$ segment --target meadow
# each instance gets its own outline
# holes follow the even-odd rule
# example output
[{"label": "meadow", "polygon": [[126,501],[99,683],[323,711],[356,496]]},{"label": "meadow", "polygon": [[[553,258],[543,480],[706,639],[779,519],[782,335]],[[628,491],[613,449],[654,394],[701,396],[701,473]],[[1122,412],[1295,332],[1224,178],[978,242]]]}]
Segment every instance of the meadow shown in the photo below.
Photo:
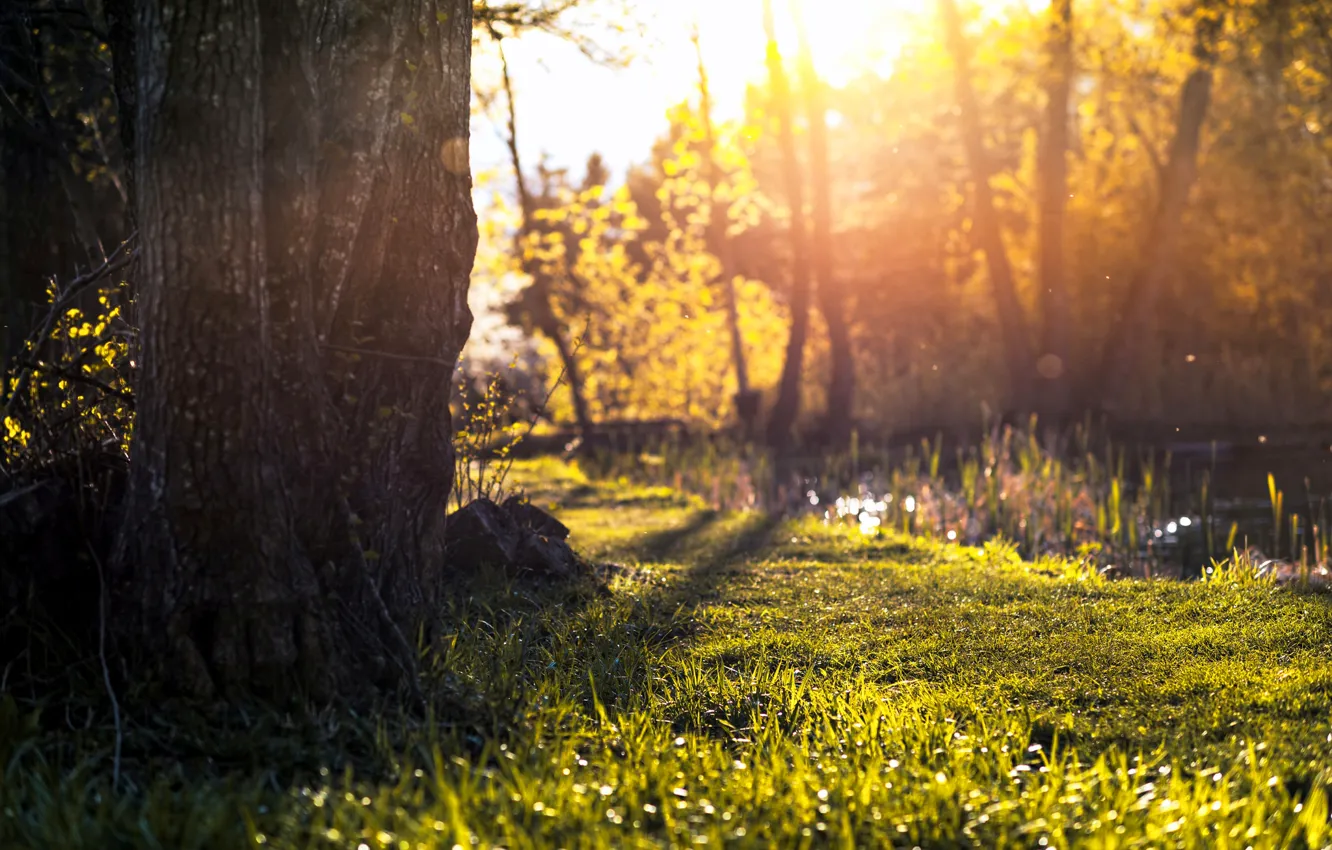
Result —
[{"label": "meadow", "polygon": [[1320,592],[1253,581],[1110,581],[1071,559],[1020,560],[1013,544],[962,545],[880,529],[716,510],[674,489],[587,478],[576,466],[550,459],[518,462],[511,480],[573,528],[576,546],[603,566],[601,580],[577,587],[477,586],[458,593],[443,619],[450,631],[423,649],[425,715],[371,700],[356,708],[304,713],[241,703],[217,706],[157,703],[147,693],[125,693],[120,757],[94,664],[69,667],[69,686],[85,696],[40,706],[12,687],[0,702],[0,847],[334,848],[735,846],[1064,847],[1325,847],[1332,843],[1327,797],[1332,780],[1332,599]]}]

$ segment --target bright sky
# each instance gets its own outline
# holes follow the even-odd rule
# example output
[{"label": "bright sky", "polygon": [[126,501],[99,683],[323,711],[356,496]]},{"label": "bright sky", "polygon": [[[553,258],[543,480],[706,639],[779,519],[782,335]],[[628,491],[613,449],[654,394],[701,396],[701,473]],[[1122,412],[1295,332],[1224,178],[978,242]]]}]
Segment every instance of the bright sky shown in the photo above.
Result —
[{"label": "bright sky", "polygon": [[[700,32],[717,115],[722,118],[739,116],[746,84],[764,77],[764,42],[761,0],[639,0],[632,4],[646,28],[647,38],[606,42],[629,47],[636,56],[628,68],[607,68],[592,63],[572,46],[550,37],[535,34],[505,43],[516,93],[520,146],[525,165],[534,166],[544,152],[554,166],[569,166],[577,175],[590,152],[600,151],[618,177],[631,163],[646,160],[653,140],[666,130],[666,108],[696,94],[696,60],[689,33],[696,24]],[[809,31],[820,73],[836,85],[862,73],[890,74],[893,60],[910,36],[913,21],[934,13],[935,0],[797,0]],[[507,165],[502,126],[482,116],[473,127],[473,168],[479,171]],[[773,0],[783,53],[794,55],[796,43],[790,0]],[[476,56],[476,75],[483,86],[498,80],[498,63],[491,48]]]}]

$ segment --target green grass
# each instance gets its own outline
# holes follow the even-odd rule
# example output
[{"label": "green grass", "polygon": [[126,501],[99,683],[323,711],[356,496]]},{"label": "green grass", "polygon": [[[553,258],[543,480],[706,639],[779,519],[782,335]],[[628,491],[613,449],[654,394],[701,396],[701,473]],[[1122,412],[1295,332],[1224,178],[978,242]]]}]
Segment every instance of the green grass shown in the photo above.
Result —
[{"label": "green grass", "polygon": [[130,705],[122,788],[110,787],[110,738],[98,710],[47,706],[41,723],[25,725],[19,700],[0,701],[0,847],[325,847],[858,846],[1325,847],[1331,842],[1327,800],[1332,768],[1332,602],[1327,596],[1241,583],[1104,582],[1063,561],[1019,564],[1008,547],[965,548],[822,525],[720,513],[666,490],[586,480],[570,467],[547,461],[521,465],[516,475],[538,504],[555,504],[584,552],[624,564],[609,593],[504,587],[461,597],[445,615],[452,631],[426,658],[427,691],[437,700],[431,720],[342,710],[302,718],[235,706],[202,714]]}]

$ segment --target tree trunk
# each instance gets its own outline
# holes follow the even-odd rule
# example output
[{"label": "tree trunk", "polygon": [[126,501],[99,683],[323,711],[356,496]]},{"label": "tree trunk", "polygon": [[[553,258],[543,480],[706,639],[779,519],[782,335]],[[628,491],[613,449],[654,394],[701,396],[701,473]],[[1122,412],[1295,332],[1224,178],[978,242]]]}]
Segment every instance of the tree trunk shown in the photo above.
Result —
[{"label": "tree trunk", "polygon": [[1139,271],[1129,285],[1122,306],[1105,340],[1094,382],[1089,381],[1084,391],[1086,406],[1113,409],[1116,397],[1141,370],[1143,352],[1154,350],[1158,332],[1157,307],[1162,289],[1176,268],[1178,246],[1183,228],[1183,216],[1196,175],[1203,125],[1210,105],[1215,45],[1224,21],[1220,13],[1203,10],[1196,25],[1194,55],[1197,66],[1187,77],[1181,89],[1175,132],[1163,170],[1157,207]]},{"label": "tree trunk", "polygon": [[804,222],[803,183],[794,137],[790,88],[777,41],[771,0],[763,0],[764,25],[767,41],[767,63],[774,107],[778,118],[779,138],[790,217],[790,237],[792,253],[791,326],[777,398],[770,415],[767,435],[769,444],[780,451],[789,444],[792,429],[799,414],[804,352],[808,332],[810,289],[809,261]]},{"label": "tree trunk", "polygon": [[471,6],[467,0],[431,3],[390,0],[240,0],[191,3],[137,0],[137,208],[143,244],[139,296],[142,329],[130,495],[116,571],[121,640],[142,645],[181,686],[198,694],[250,690],[282,695],[298,682],[320,695],[367,677],[378,680],[413,666],[404,636],[425,621],[446,578],[443,517],[454,477],[449,402],[453,366],[471,325],[465,296],[477,238],[468,157]]},{"label": "tree trunk", "polygon": [[738,299],[730,238],[727,232],[728,220],[727,210],[718,193],[721,181],[720,168],[717,162],[709,83],[699,36],[695,33],[693,39],[698,62],[700,102],[700,114],[704,135],[703,141],[706,151],[706,171],[709,193],[709,244],[718,259],[731,340],[732,357],[737,383],[735,402],[737,415],[745,440],[752,437],[758,409],[757,398],[750,386],[744,343],[739,323]]},{"label": "tree trunk", "polygon": [[974,189],[974,226],[979,246],[985,253],[991,286],[1003,339],[1007,369],[1009,374],[1012,407],[1017,411],[1030,411],[1033,407],[1033,375],[1035,364],[1024,311],[1018,298],[1012,270],[1003,239],[989,180],[991,168],[985,146],[977,102],[970,75],[970,48],[964,36],[961,17],[955,0],[939,0],[947,43],[954,60],[956,91],[959,106],[962,137],[971,172]]},{"label": "tree trunk", "polygon": [[1069,347],[1070,313],[1064,266],[1064,228],[1067,193],[1067,161],[1070,87],[1073,70],[1071,0],[1056,0],[1052,3],[1045,131],[1042,140],[1038,165],[1039,195],[1039,252],[1041,299],[1043,310],[1042,352],[1035,365],[1043,384],[1041,411],[1047,421],[1058,423],[1067,418],[1069,398]]},{"label": "tree trunk", "polygon": [[565,340],[563,331],[552,310],[539,327],[544,334],[555,343],[563,367],[563,379],[568,384],[580,436],[585,442],[595,437],[595,425],[586,398],[586,391],[575,349]]},{"label": "tree trunk", "polygon": [[813,228],[812,251],[814,278],[820,305],[828,329],[830,349],[830,376],[823,434],[833,446],[849,444],[853,426],[855,375],[854,353],[852,347],[845,288],[834,272],[831,226],[831,180],[829,172],[826,107],[823,84],[817,75],[812,53],[798,8],[792,3],[800,37],[800,68],[807,112],[812,190],[812,218]]}]

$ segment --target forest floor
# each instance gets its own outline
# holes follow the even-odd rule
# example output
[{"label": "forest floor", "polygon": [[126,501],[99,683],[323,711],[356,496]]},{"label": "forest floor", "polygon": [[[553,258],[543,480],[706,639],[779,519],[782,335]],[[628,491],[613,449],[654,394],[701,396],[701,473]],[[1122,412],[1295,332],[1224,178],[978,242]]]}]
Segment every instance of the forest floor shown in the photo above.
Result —
[{"label": "forest floor", "polygon": [[1256,584],[1103,581],[1067,563],[1022,564],[1003,545],[975,549],[748,514],[721,514],[668,490],[586,480],[573,467],[549,460],[522,462],[514,480],[574,529],[575,546],[595,559],[619,562],[609,593],[497,586],[459,599],[445,615],[455,630],[426,658],[425,678],[436,708],[429,722],[397,712],[300,716],[231,707],[192,721],[168,705],[151,715],[127,696],[121,787],[112,789],[111,736],[100,708],[45,707],[42,721],[28,722],[24,700],[0,695],[0,847],[340,847],[363,848],[657,846],[869,846],[1322,847],[1331,843],[1327,795],[1332,786],[1332,596]]}]

